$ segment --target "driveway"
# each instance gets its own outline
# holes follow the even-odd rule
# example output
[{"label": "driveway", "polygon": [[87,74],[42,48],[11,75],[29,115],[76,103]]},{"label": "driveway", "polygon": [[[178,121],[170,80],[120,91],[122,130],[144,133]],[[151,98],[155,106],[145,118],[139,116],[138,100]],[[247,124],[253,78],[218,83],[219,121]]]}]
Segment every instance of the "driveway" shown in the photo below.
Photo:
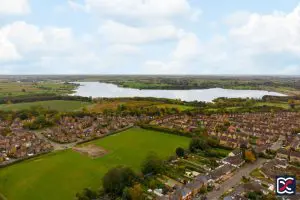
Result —
[{"label": "driveway", "polygon": [[251,164],[249,163],[245,164],[242,168],[238,169],[235,171],[233,176],[224,182],[220,184],[220,188],[219,190],[215,190],[211,192],[208,193],[207,198],[207,199],[212,200],[216,200],[220,198],[220,196],[233,187],[238,184],[239,184],[243,176],[247,176],[251,173],[250,172],[259,167],[263,165],[267,160],[265,159],[259,158],[255,163]]}]

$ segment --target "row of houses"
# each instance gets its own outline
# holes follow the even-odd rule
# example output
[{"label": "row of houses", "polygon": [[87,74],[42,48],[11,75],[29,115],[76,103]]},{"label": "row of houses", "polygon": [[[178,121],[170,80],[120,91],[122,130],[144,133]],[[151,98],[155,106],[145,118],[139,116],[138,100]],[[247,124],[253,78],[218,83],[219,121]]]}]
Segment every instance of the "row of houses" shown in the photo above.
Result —
[{"label": "row of houses", "polygon": [[285,159],[291,162],[300,163],[300,151],[296,151],[292,149],[288,149],[282,148],[278,150],[277,155],[278,158]]},{"label": "row of houses", "polygon": [[[208,134],[213,137],[218,138],[223,146],[231,148],[237,148],[243,146],[247,147],[251,144],[257,146],[265,146],[273,143],[278,140],[279,136],[291,137],[294,130],[300,128],[300,113],[292,112],[279,112],[277,113],[254,113],[232,114],[225,114],[203,115],[198,114],[193,116],[187,115],[175,115],[166,117],[152,121],[151,124],[166,128],[192,132],[200,128],[205,128]],[[292,145],[297,148],[299,148],[300,140],[292,140]]]},{"label": "row of houses", "polygon": [[23,130],[25,131],[12,132],[8,135],[4,136],[0,134],[0,163],[7,162],[8,162],[13,159],[13,160],[33,156],[37,154],[48,152],[52,150],[53,149],[52,145],[48,142],[44,140],[37,137],[33,132],[27,131]]},{"label": "row of houses", "polygon": [[128,116],[124,117],[117,117],[119,116],[110,117],[98,116],[94,117],[86,116],[82,118],[76,117],[63,117],[59,122],[57,126],[49,128],[43,132],[43,135],[52,140],[56,142],[63,143],[69,143],[96,138],[106,135],[110,133],[129,126],[133,126],[138,119],[137,117]]},{"label": "row of houses", "polygon": [[197,175],[193,180],[187,183],[180,186],[176,187],[173,193],[168,195],[161,195],[156,199],[163,200],[190,200],[194,198],[200,194],[202,189],[206,190],[207,186],[210,185],[217,185],[231,177],[236,169],[240,168],[245,162],[242,156],[242,151],[240,150],[236,150],[229,154],[229,156],[219,161],[220,165],[220,166],[211,171],[206,173],[205,175],[201,174]]}]

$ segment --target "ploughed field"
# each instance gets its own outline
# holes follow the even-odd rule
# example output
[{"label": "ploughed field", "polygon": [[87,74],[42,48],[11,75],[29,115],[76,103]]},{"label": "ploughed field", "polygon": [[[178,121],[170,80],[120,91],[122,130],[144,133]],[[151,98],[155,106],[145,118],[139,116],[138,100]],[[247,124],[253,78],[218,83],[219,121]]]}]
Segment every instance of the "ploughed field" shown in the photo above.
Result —
[{"label": "ploughed field", "polygon": [[97,140],[83,145],[92,146],[98,146],[106,152],[100,157],[92,157],[71,149],[60,152],[56,152],[1,169],[0,170],[0,192],[10,200],[22,200],[26,199],[35,200],[45,200],[74,199],[76,192],[80,192],[84,188],[89,187],[97,190],[101,185],[101,179],[106,172],[111,168],[115,166],[122,165],[130,166],[139,173],[141,164],[149,152],[155,152],[164,159],[174,154],[177,147],[187,147],[189,142],[189,138],[136,128],[133,128],[126,131]]}]

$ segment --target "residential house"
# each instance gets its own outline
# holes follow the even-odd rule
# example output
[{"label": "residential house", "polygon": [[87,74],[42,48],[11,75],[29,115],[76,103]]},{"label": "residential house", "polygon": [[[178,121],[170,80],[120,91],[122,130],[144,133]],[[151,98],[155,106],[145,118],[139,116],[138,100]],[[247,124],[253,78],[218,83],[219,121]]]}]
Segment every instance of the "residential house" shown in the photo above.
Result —
[{"label": "residential house", "polygon": [[300,152],[298,151],[291,151],[290,154],[290,162],[295,162],[300,163]]},{"label": "residential house", "polygon": [[216,182],[217,182],[223,179],[225,176],[230,174],[235,168],[229,164],[224,164],[226,165],[223,165],[215,169],[214,171],[210,172],[209,177],[209,181]]},{"label": "residential house", "polygon": [[192,200],[193,195],[192,191],[188,188],[186,187],[181,187],[183,188],[179,188],[171,195],[170,196],[170,200]]},{"label": "residential house", "polygon": [[225,164],[229,164],[233,166],[234,167],[238,168],[244,164],[245,163],[245,159],[244,161],[242,154],[239,154],[239,155],[227,157],[222,160],[223,163]]},{"label": "residential house", "polygon": [[237,148],[237,149],[234,150],[227,155],[230,156],[242,155],[242,150]]},{"label": "residential house", "polygon": [[198,176],[192,181],[186,184],[186,187],[190,189],[192,191],[192,195],[194,196],[199,193],[202,187],[207,187],[207,185],[208,181],[206,176],[200,175]]},{"label": "residential house", "polygon": [[278,158],[289,159],[289,151],[283,148],[282,148],[278,150],[277,155]]}]

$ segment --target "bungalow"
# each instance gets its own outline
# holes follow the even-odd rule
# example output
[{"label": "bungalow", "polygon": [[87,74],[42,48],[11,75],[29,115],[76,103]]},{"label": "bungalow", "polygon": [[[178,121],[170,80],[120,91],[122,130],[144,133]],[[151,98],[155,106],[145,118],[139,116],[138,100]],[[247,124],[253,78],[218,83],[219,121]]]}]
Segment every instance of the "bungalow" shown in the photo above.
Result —
[{"label": "bungalow", "polygon": [[224,158],[222,161],[224,164],[229,164],[233,166],[234,167],[238,168],[244,164],[245,163],[245,159],[244,161],[242,154],[240,154],[238,155]]},{"label": "bungalow", "polygon": [[283,148],[282,148],[278,150],[277,155],[278,158],[288,159],[289,157],[289,151]]},{"label": "bungalow", "polygon": [[234,150],[227,155],[230,156],[242,155],[242,150],[240,149],[236,149]]},{"label": "bungalow", "polygon": [[186,187],[182,187],[184,188],[180,188],[175,191],[170,197],[170,200],[192,200],[193,195],[192,191],[188,188]]},{"label": "bungalow", "polygon": [[192,191],[192,195],[194,196],[199,193],[202,187],[207,187],[207,185],[208,181],[206,176],[200,175],[198,176],[191,182],[187,184],[186,183],[186,187],[190,189]]},{"label": "bungalow", "polygon": [[270,162],[273,162],[276,168],[280,168],[285,169],[287,168],[288,164],[287,160],[283,159],[284,160],[280,159],[275,159]]},{"label": "bungalow", "polygon": [[222,166],[217,168],[209,174],[210,179],[208,180],[210,181],[217,182],[223,179],[224,177],[225,176],[231,173],[235,168],[232,166],[228,164],[226,164]]},{"label": "bungalow", "polygon": [[291,151],[290,156],[290,162],[299,162],[300,164],[300,152],[296,151]]},{"label": "bungalow", "polygon": [[259,146],[256,146],[254,150],[256,154],[257,152],[258,154],[261,153],[266,153],[266,150],[269,149],[270,146],[268,145],[263,145]]}]

